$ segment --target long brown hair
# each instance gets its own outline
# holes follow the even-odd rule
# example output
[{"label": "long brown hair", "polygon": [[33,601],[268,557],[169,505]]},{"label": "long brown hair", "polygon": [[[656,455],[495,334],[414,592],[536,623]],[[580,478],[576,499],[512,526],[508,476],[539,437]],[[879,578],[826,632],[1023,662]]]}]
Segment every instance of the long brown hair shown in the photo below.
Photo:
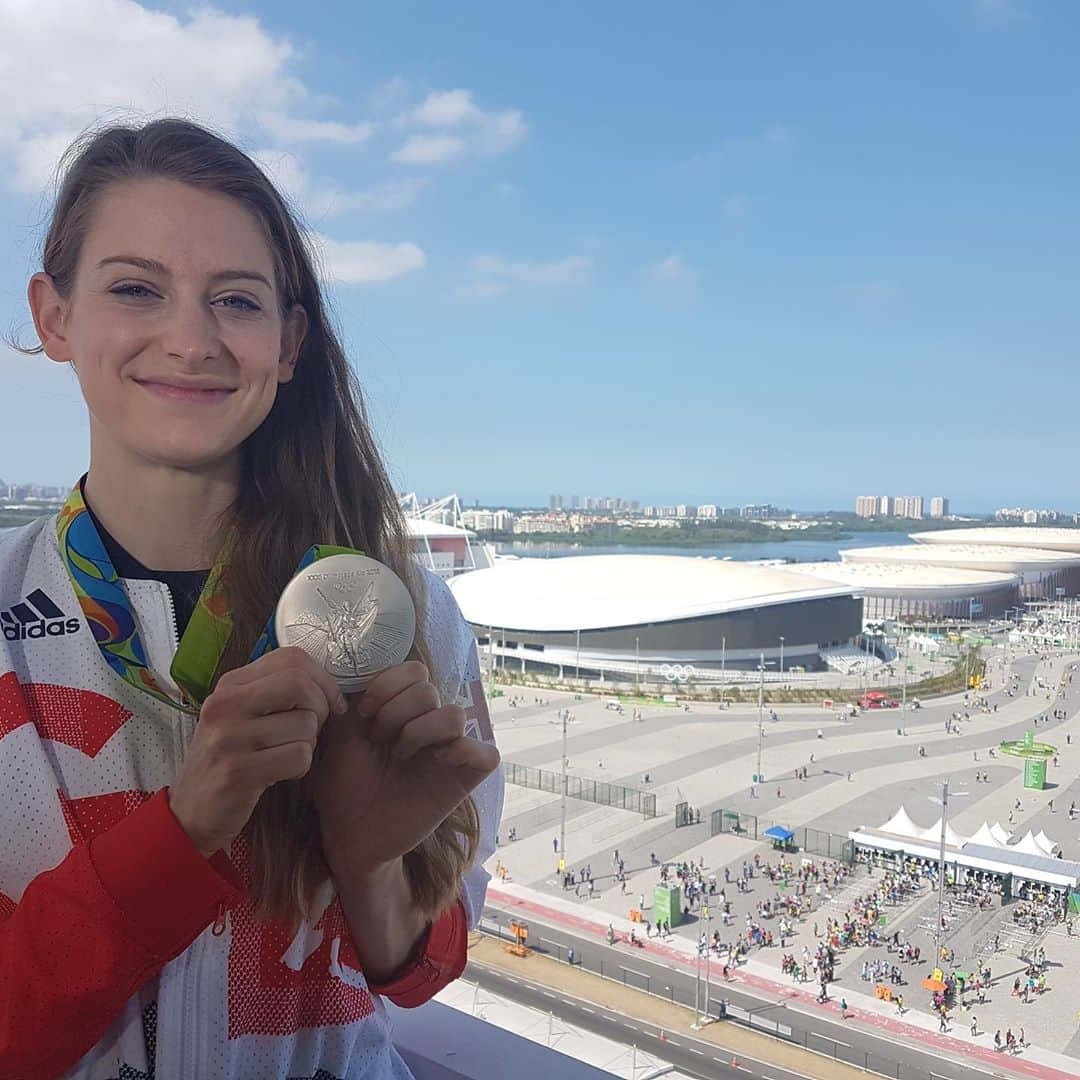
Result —
[{"label": "long brown hair", "polygon": [[[271,413],[243,445],[240,491],[222,523],[221,535],[244,538],[233,546],[228,582],[234,631],[218,673],[243,665],[303,552],[314,542],[355,547],[390,566],[405,581],[417,607],[417,639],[410,657],[424,661],[434,682],[438,681],[424,634],[425,591],[401,509],[368,424],[362,393],[331,322],[299,217],[256,164],[236,146],[202,126],[182,119],[159,119],[139,127],[115,125],[82,134],[66,151],[59,166],[62,177],[44,244],[42,265],[61,297],[70,297],[81,249],[102,191],[113,182],[163,177],[234,197],[259,219],[273,255],[282,317],[298,303],[307,313],[308,327],[292,381],[280,386]],[[330,875],[321,848],[310,778],[277,783],[265,791],[245,828],[251,870],[250,891],[258,913],[293,924],[310,913],[314,894]],[[479,823],[475,804],[469,795],[430,836],[404,857],[405,867],[415,904],[431,919],[453,904],[478,845]],[[43,349],[15,346],[32,355]]]}]

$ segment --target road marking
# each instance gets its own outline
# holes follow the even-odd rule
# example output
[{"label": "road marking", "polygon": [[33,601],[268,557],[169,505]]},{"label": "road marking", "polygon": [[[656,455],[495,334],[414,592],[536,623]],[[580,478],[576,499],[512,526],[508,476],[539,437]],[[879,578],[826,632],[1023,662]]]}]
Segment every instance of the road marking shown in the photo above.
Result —
[{"label": "road marking", "polygon": [[554,999],[557,998],[557,995],[549,991],[543,991],[544,995]]},{"label": "road marking", "polygon": [[591,1014],[595,1014],[596,1010],[593,1009],[586,1006],[580,1006],[581,1009]]},{"label": "road marking", "polygon": [[704,1052],[703,1052],[692,1047],[687,1047],[688,1051],[699,1054],[699,1055],[704,1056]]},{"label": "road marking", "polygon": [[676,1046],[681,1048],[681,1044],[678,1042],[669,1038],[664,1040],[671,1045]]},{"label": "road marking", "polygon": [[819,1033],[811,1031],[810,1034],[826,1041],[830,1041],[836,1044],[847,1048],[851,1048],[850,1044],[844,1042],[827,1035],[822,1035]]}]

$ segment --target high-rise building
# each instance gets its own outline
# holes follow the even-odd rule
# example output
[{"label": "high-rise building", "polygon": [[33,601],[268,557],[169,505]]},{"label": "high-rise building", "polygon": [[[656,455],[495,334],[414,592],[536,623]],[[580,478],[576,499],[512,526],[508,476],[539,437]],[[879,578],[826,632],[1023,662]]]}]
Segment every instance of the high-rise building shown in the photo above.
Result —
[{"label": "high-rise building", "polygon": [[878,498],[878,516],[885,517],[891,516],[894,512],[893,499],[888,496],[882,496]]},{"label": "high-rise building", "polygon": [[573,509],[579,509],[581,504],[581,500],[579,495],[573,495],[571,499],[571,505]]},{"label": "high-rise building", "polygon": [[939,519],[949,516],[949,501],[947,497],[938,496],[931,498],[930,507],[930,517]]},{"label": "high-rise building", "polygon": [[679,504],[676,508],[676,516],[679,518],[692,518],[697,516],[697,508],[693,506],[685,504]]},{"label": "high-rise building", "polygon": [[698,507],[697,512],[698,519],[717,519],[717,507],[713,504],[706,504]]},{"label": "high-rise building", "polygon": [[864,518],[871,518],[877,516],[879,499],[875,496],[859,496],[856,500],[856,507],[855,512],[857,517]]},{"label": "high-rise building", "polygon": [[922,519],[924,515],[923,510],[923,496],[899,496],[893,498],[893,514],[897,517],[915,519]]}]

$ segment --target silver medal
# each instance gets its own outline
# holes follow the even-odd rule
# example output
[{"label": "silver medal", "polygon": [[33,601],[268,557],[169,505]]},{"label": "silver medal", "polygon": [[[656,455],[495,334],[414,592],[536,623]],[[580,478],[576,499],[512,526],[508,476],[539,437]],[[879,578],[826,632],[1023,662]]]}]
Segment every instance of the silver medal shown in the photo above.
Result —
[{"label": "silver medal", "polygon": [[275,632],[280,646],[297,646],[305,651],[333,676],[344,693],[360,692],[380,671],[404,662],[413,644],[417,620],[411,595],[402,581],[389,567],[372,558],[357,554],[339,554],[315,561],[301,571],[286,585],[275,610]]}]

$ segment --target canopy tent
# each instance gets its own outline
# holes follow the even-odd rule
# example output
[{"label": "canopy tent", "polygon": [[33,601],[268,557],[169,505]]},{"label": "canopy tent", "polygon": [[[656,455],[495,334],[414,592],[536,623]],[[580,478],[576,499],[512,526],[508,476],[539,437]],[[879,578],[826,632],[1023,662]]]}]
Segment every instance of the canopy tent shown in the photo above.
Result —
[{"label": "canopy tent", "polygon": [[1034,838],[1037,845],[1042,849],[1044,853],[1051,856],[1055,855],[1060,845],[1053,841],[1041,830]]},{"label": "canopy tent", "polygon": [[1037,842],[1032,832],[1029,829],[1022,839],[1015,844],[1011,845],[1011,850],[1026,854],[1045,857],[1046,853]]},{"label": "canopy tent", "polygon": [[1001,825],[1000,822],[996,822],[992,825],[990,830],[998,841],[1004,845],[1008,844],[1011,838],[1012,834]]},{"label": "canopy tent", "polygon": [[[927,841],[940,843],[942,824],[942,820],[940,817],[935,824],[926,829],[920,830],[921,838]],[[955,832],[950,825],[946,824],[945,829],[945,842],[947,846],[958,848],[968,841]]]},{"label": "canopy tent", "polygon": [[1005,849],[1007,845],[998,839],[990,825],[985,821],[970,839],[968,843],[989,847]]},{"label": "canopy tent", "polygon": [[880,831],[907,837],[916,838],[921,836],[922,830],[912,822],[905,809],[902,805],[889,821],[879,827]]},{"label": "canopy tent", "polygon": [[764,836],[770,839],[777,840],[785,843],[791,840],[794,836],[794,832],[778,825],[775,825],[764,831]]}]

